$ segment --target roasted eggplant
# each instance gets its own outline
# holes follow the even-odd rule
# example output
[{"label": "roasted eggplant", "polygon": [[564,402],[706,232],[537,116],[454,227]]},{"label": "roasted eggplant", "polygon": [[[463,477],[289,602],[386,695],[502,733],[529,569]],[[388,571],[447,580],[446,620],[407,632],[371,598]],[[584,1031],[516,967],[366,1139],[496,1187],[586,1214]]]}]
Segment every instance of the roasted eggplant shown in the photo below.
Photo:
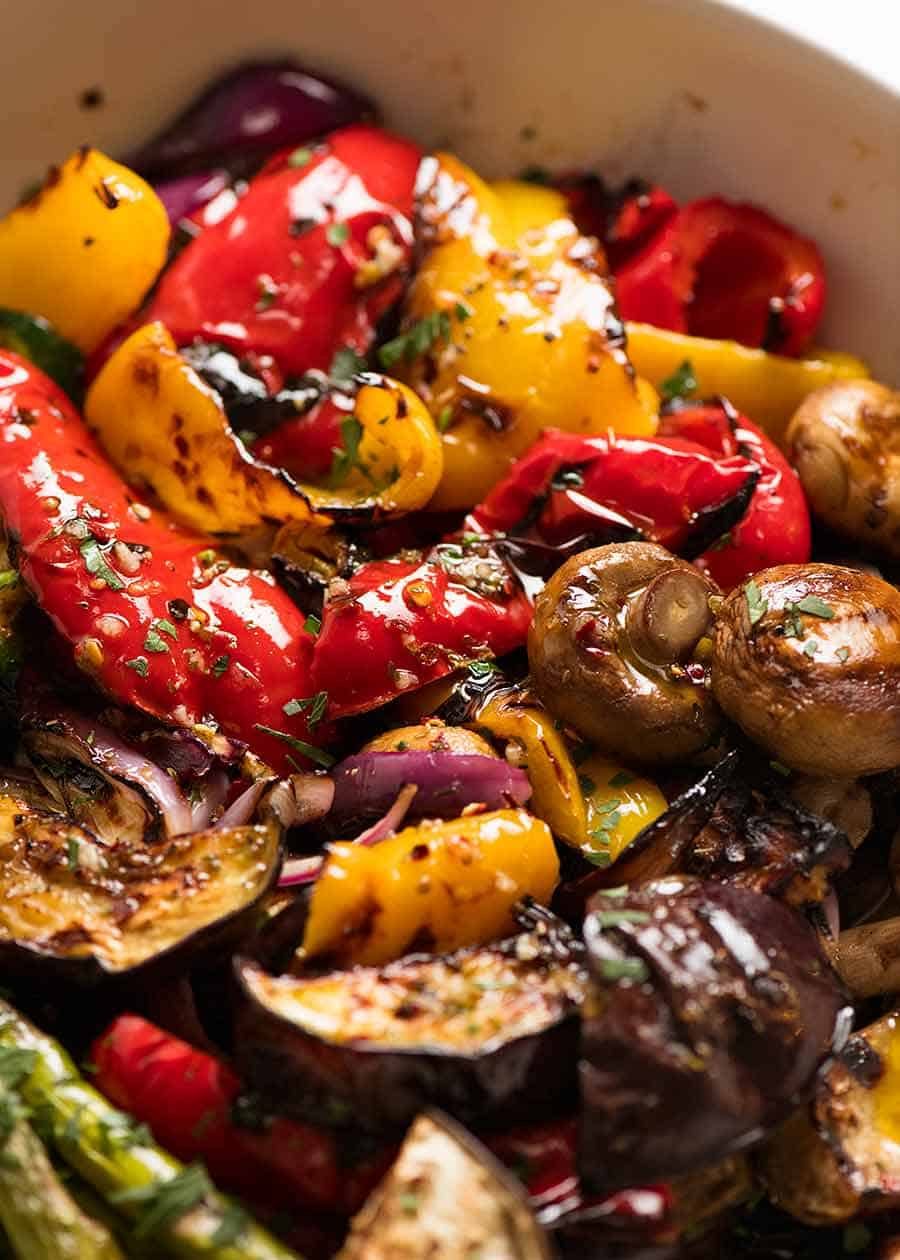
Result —
[{"label": "roasted eggplant", "polygon": [[758,1142],[803,1098],[821,1061],[848,1034],[850,1011],[813,933],[799,914],[771,898],[747,889],[684,877],[670,877],[615,895],[600,893],[591,901],[584,927],[590,978],[583,1010],[580,1076],[582,1102],[580,1170],[588,1189],[598,1192],[689,1173]]},{"label": "roasted eggplant", "polygon": [[416,1118],[389,1173],[376,1188],[352,1223],[350,1234],[337,1260],[422,1260],[429,1256],[447,1260],[550,1260],[554,1253],[546,1232],[537,1224],[521,1184],[467,1131],[440,1112],[429,1112]]},{"label": "roasted eggplant", "polygon": [[194,957],[237,943],[278,874],[281,830],[276,822],[194,833],[151,848],[105,844],[69,819],[37,810],[13,796],[0,797],[0,955],[6,975],[55,976],[83,984],[133,974],[137,970],[183,963],[186,950]]},{"label": "roasted eggplant", "polygon": [[841,1053],[819,1072],[812,1102],[792,1116],[762,1152],[760,1167],[769,1192],[777,1204],[807,1224],[840,1224],[859,1214],[900,1209],[900,1018],[893,1012],[852,1036]]},{"label": "roasted eggplant", "polygon": [[[382,967],[362,967],[317,974],[307,968],[274,976],[258,962],[243,957],[235,963],[241,994],[236,1041],[238,1060],[250,1085],[288,1114],[338,1125],[353,1124],[372,1131],[399,1131],[425,1106],[438,1105],[465,1122],[477,1119],[480,1125],[505,1121],[530,1108],[530,1114],[573,1102],[578,1034],[577,1012],[585,988],[582,947],[562,922],[534,905],[523,912],[523,932],[492,945],[469,948],[439,958],[417,953]],[[273,940],[282,936],[277,919],[266,928]]]}]

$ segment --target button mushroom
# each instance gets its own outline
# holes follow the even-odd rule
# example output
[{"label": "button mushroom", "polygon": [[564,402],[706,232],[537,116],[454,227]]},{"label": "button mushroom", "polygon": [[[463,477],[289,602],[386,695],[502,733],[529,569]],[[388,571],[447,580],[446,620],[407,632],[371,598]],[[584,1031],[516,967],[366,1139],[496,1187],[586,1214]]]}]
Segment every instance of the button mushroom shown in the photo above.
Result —
[{"label": "button mushroom", "polygon": [[724,712],[773,757],[785,765],[809,775],[849,778],[884,771],[900,765],[900,592],[878,577],[852,569],[826,564],[770,567],[726,598],[713,629],[712,689]]},{"label": "button mushroom", "polygon": [[719,592],[715,584],[698,570],[654,544],[632,542],[595,548],[573,557],[554,574],[538,598],[528,641],[529,663],[537,690],[550,712],[572,726],[603,751],[637,763],[678,762],[707,746],[715,737],[719,722],[718,710],[708,689],[707,672],[696,653],[711,623],[710,598]]},{"label": "button mushroom", "polygon": [[900,558],[900,393],[874,381],[862,379],[835,383],[811,393],[796,411],[787,432],[790,457],[797,470],[814,512],[839,533],[863,542],[875,544],[895,558]]}]

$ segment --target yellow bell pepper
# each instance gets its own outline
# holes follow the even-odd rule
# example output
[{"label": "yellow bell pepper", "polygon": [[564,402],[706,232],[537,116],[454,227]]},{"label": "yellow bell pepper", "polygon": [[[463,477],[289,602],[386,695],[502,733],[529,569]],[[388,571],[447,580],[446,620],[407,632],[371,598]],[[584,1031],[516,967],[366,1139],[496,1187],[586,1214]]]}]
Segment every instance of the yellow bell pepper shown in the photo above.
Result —
[{"label": "yellow bell pepper", "polygon": [[444,434],[444,475],[431,505],[440,510],[463,508],[478,502],[547,426],[582,432],[615,431],[642,434],[654,431],[655,418],[630,369],[609,285],[593,250],[564,213],[558,194],[520,183],[492,189],[454,157],[443,154],[434,159],[434,178],[421,203],[426,253],[406,300],[404,334],[381,351],[385,365],[405,360],[402,374],[423,398]]},{"label": "yellow bell pepper", "polygon": [[446,821],[421,823],[371,847],[345,843],[334,844],[313,890],[303,945],[303,957],[327,956],[339,965],[379,965],[417,949],[427,949],[439,954],[496,939],[515,930],[510,910],[526,894],[545,904],[556,886],[559,870],[553,839],[546,825],[523,810],[503,810]]},{"label": "yellow bell pepper", "polygon": [[763,427],[775,441],[783,444],[786,427],[793,413],[808,393],[835,380],[869,377],[869,370],[863,362],[851,355],[837,352],[813,352],[809,357],[797,359],[778,356],[731,341],[693,337],[637,323],[628,323],[627,330],[629,356],[636,371],[658,387],[686,361],[690,362],[697,385],[697,397],[724,395],[740,411]]},{"label": "yellow bell pepper", "polygon": [[507,757],[526,771],[532,788],[530,807],[538,817],[544,820],[559,839],[572,846],[581,848],[586,844],[588,825],[587,813],[576,770],[565,742],[549,713],[525,692],[513,689],[490,696],[471,725],[505,742]]},{"label": "yellow bell pepper", "polygon": [[354,414],[360,429],[357,464],[366,463],[367,477],[355,471],[344,485],[331,489],[294,481],[286,474],[252,457],[230,427],[219,398],[177,352],[173,339],[160,322],[139,329],[113,353],[91,386],[85,404],[86,419],[114,463],[135,483],[149,485],[164,505],[182,522],[208,532],[235,533],[276,521],[317,521],[324,528],[328,521],[322,513],[352,510],[387,515],[420,507],[428,501],[441,475],[442,461],[441,441],[422,402],[405,386],[382,377],[360,388]]},{"label": "yellow bell pepper", "polygon": [[599,865],[606,865],[616,860],[642,829],[662,814],[667,809],[667,800],[654,782],[598,755],[593,755],[579,765],[579,776],[587,813],[587,835],[582,848]]},{"label": "yellow bell pepper", "polygon": [[50,173],[42,189],[0,221],[0,305],[45,317],[62,336],[89,353],[118,325],[139,306],[165,262],[170,232],[167,212],[152,188],[133,172],[94,149],[81,149]]}]

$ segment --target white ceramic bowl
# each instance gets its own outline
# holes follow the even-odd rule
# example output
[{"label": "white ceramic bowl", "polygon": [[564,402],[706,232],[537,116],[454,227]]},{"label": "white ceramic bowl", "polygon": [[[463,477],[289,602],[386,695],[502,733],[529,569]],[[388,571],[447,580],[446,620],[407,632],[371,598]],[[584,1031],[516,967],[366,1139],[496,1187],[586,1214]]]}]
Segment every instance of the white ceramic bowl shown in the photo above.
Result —
[{"label": "white ceramic bowl", "polygon": [[[235,5],[215,0],[34,0],[24,11],[11,5],[0,44],[0,199],[8,202],[49,163],[87,140],[116,153],[146,135],[226,65],[250,55],[291,54],[311,66],[338,73],[372,93],[392,125],[428,143],[447,143],[488,174],[512,174],[527,164],[595,167],[615,179],[637,173],[654,176],[682,196],[715,193],[757,200],[819,240],[828,264],[832,292],[823,342],[862,353],[882,377],[897,378],[900,363],[900,100],[888,86],[794,35],[715,0],[314,0],[266,0]],[[83,90],[101,86],[106,104],[88,113],[79,103]]]}]

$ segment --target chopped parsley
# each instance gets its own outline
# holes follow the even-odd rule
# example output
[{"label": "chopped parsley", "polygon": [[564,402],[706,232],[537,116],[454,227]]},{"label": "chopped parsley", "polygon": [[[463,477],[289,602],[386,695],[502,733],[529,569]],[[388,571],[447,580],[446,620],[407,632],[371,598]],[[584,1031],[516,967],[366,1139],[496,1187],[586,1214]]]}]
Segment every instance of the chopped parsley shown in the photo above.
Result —
[{"label": "chopped parsley", "polygon": [[212,672],[215,677],[221,677],[226,671],[230,663],[230,656],[227,654],[221,654],[213,663],[212,668]]},{"label": "chopped parsley", "polygon": [[307,725],[311,729],[321,721],[327,708],[328,700],[328,693],[322,690],[309,697],[288,700],[283,706],[283,711],[286,716],[294,716],[303,712],[307,712]]},{"label": "chopped parsley", "polygon": [[14,569],[0,571],[0,590],[4,590],[18,585],[20,580],[18,572]]},{"label": "chopped parsley", "polygon": [[793,606],[797,611],[828,620],[834,619],[835,614],[834,609],[819,597],[815,595],[807,595]]},{"label": "chopped parsley", "polygon": [[621,770],[614,775],[609,781],[608,786],[615,788],[620,788],[628,785],[634,782],[635,776],[630,772],[626,770]]},{"label": "chopped parsley", "polygon": [[692,364],[689,359],[684,359],[672,375],[665,379],[660,385],[660,395],[665,402],[690,396],[697,388],[697,382]]},{"label": "chopped parsley", "polygon": [[256,723],[254,729],[286,743],[293,749],[310,760],[326,769],[331,767],[334,763],[334,758],[323,750],[278,729]]},{"label": "chopped parsley", "polygon": [[599,967],[602,978],[609,981],[616,981],[622,979],[642,982],[649,978],[649,972],[645,963],[640,958],[625,958],[621,959],[601,959]]},{"label": "chopped parsley", "polygon": [[245,1230],[249,1222],[247,1214],[237,1203],[227,1202],[222,1212],[220,1221],[210,1240],[211,1246],[227,1247],[237,1242]]},{"label": "chopped parsley", "polygon": [[302,168],[309,164],[313,156],[313,150],[308,147],[301,147],[294,150],[287,158],[287,165],[292,168]]},{"label": "chopped parsley", "polygon": [[333,356],[329,370],[329,375],[333,382],[342,384],[350,382],[354,376],[366,369],[366,360],[349,346],[343,346],[338,349]]},{"label": "chopped parsley", "polygon": [[644,911],[623,909],[619,910],[602,910],[594,912],[593,918],[598,927],[602,929],[619,926],[624,923],[643,924],[650,921],[650,915]]},{"label": "chopped parsley", "polygon": [[450,317],[447,311],[440,310],[431,312],[416,322],[406,331],[387,343],[379,349],[378,355],[381,365],[387,369],[404,360],[409,362],[426,353],[437,341],[447,338],[450,332]]},{"label": "chopped parsley", "polygon": [[166,618],[154,618],[151,624],[157,631],[173,639],[177,639],[177,630],[174,624]]},{"label": "chopped parsley", "polygon": [[143,648],[150,653],[161,654],[166,653],[170,650],[168,645],[159,634],[152,622],[144,639]]},{"label": "chopped parsley", "polygon": [[411,1190],[403,1190],[398,1197],[399,1206],[405,1215],[414,1216],[417,1214],[420,1204],[420,1198],[418,1194]]},{"label": "chopped parsley", "polygon": [[79,861],[80,841],[76,836],[69,836],[67,843],[67,864],[70,870],[78,869]]},{"label": "chopped parsley", "polygon": [[820,645],[817,641],[810,639],[804,644],[803,651],[807,656],[812,657],[816,654]]},{"label": "chopped parsley", "polygon": [[142,1209],[134,1230],[136,1239],[147,1238],[172,1225],[188,1212],[197,1207],[214,1189],[203,1164],[190,1164],[171,1179],[123,1189],[111,1194],[114,1203],[131,1203],[141,1205]]},{"label": "chopped parsley", "polygon": [[14,1046],[0,1047],[0,1084],[9,1089],[16,1089],[26,1078],[31,1075],[37,1063],[38,1055],[36,1051]]},{"label": "chopped parsley", "polygon": [[484,678],[497,671],[497,667],[493,661],[477,660],[469,663],[468,670],[470,677],[477,679]]},{"label": "chopped parsley", "polygon": [[87,537],[80,543],[79,550],[84,560],[87,571],[93,576],[103,580],[109,589],[118,591],[125,588],[125,584],[119,576],[107,563],[100,545],[94,537]]},{"label": "chopped parsley", "polygon": [[347,224],[342,222],[336,222],[328,225],[325,232],[327,242],[334,247],[339,247],[347,242],[349,235],[349,228]]},{"label": "chopped parsley", "polygon": [[304,622],[304,630],[312,636],[317,636],[321,628],[321,619],[314,614],[308,614]]},{"label": "chopped parsley", "polygon": [[768,602],[762,595],[756,583],[751,579],[745,584],[744,589],[750,623],[751,627],[757,624],[765,614],[768,609]]},{"label": "chopped parsley", "polygon": [[149,672],[149,664],[146,658],[142,656],[138,656],[124,662],[127,667],[132,669],[141,677],[147,677]]},{"label": "chopped parsley", "polygon": [[351,416],[341,421],[342,448],[333,447],[333,458],[328,483],[333,487],[341,484],[353,468],[359,466],[359,449],[363,434],[363,426],[355,416]]},{"label": "chopped parsley", "polygon": [[850,653],[850,649],[846,646],[842,646],[836,650],[835,656],[843,663],[848,660]]},{"label": "chopped parsley", "polygon": [[440,433],[445,433],[452,423],[454,413],[452,406],[446,405],[439,411],[436,421],[436,425]]},{"label": "chopped parsley", "polygon": [[454,313],[458,321],[463,322],[472,316],[472,311],[470,307],[461,301],[457,301],[454,307]]},{"label": "chopped parsley", "polygon": [[582,849],[582,855],[591,864],[598,867],[607,867],[611,865],[612,859],[611,854],[607,851],[603,849],[593,850]]}]

